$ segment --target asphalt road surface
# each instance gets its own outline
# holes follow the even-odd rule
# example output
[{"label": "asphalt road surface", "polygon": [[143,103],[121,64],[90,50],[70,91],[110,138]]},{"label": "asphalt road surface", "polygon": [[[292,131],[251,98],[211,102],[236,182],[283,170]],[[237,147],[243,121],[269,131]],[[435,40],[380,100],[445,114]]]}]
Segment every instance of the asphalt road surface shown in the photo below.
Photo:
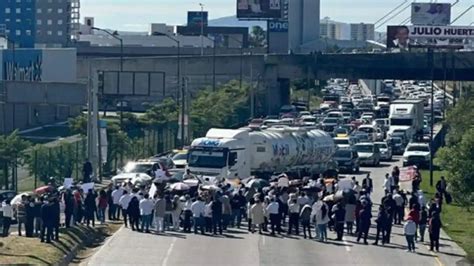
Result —
[{"label": "asphalt road surface", "polygon": [[[428,250],[427,243],[416,243],[416,253],[406,253],[406,243],[401,226],[393,226],[391,243],[384,246],[377,246],[371,245],[376,230],[372,222],[370,245],[359,244],[354,236],[345,235],[343,242],[334,241],[336,235],[332,232],[328,232],[329,243],[324,243],[284,234],[277,237],[272,237],[268,235],[250,234],[245,230],[233,229],[223,236],[205,236],[175,232],[171,232],[161,235],[138,233],[126,228],[120,230],[104,244],[102,248],[84,264],[93,265],[238,265],[433,265],[438,266],[461,265],[465,254],[460,248],[442,232],[439,253],[433,253]],[[383,193],[382,185],[385,173],[390,172],[393,166],[401,164],[398,157],[397,161],[382,163],[378,168],[361,168],[361,174],[356,176],[359,181],[369,171],[374,181],[374,193],[372,197],[375,204],[373,211],[374,216]],[[425,240],[430,240],[426,234]]]}]

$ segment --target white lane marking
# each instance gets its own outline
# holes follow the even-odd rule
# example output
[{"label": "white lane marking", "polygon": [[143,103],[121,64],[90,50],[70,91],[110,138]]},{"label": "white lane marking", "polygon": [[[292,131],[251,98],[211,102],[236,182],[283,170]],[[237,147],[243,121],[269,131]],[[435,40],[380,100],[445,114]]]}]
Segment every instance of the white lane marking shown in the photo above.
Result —
[{"label": "white lane marking", "polygon": [[265,246],[265,240],[266,238],[263,234],[262,236],[262,245]]},{"label": "white lane marking", "polygon": [[343,240],[344,246],[346,250],[346,251],[350,252],[351,250],[350,246],[349,246],[348,242],[347,242],[345,237],[343,237]]},{"label": "white lane marking", "polygon": [[172,252],[174,246],[177,239],[176,237],[173,237],[173,240],[168,249],[165,257],[162,263],[162,266],[166,266],[169,258]]}]

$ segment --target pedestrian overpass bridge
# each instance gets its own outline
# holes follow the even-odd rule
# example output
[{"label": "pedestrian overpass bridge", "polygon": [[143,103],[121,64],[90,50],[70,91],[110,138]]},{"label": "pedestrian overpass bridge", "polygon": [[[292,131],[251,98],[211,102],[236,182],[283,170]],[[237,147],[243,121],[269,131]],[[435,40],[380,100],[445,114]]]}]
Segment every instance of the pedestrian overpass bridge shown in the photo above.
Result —
[{"label": "pedestrian overpass bridge", "polygon": [[[126,95],[127,100],[138,103],[159,101],[166,97],[176,97],[178,93],[178,61],[180,77],[187,80],[187,90],[192,96],[198,90],[204,87],[216,87],[220,84],[240,79],[244,82],[256,84],[258,91],[263,91],[265,96],[264,102],[268,113],[275,113],[280,106],[289,102],[291,80],[300,79],[326,80],[330,78],[365,79],[435,80],[474,81],[474,52],[436,52],[432,53],[414,52],[402,53],[331,54],[320,53],[300,55],[292,54],[246,55],[218,55],[193,56],[127,57],[123,58],[123,70],[128,72],[139,71],[163,72],[164,78],[163,87],[151,89],[149,95],[143,96]],[[94,58],[78,55],[78,77],[86,82],[93,71],[120,71],[120,58]]]}]

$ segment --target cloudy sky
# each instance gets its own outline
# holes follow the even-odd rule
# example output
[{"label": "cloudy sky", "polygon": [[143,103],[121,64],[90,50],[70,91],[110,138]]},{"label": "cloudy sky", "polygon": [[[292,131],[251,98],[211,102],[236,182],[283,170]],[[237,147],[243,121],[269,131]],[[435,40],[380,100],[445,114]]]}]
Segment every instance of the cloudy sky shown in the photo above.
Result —
[{"label": "cloudy sky", "polygon": [[[81,17],[87,16],[91,16],[95,17],[96,26],[123,30],[136,31],[146,31],[148,23],[186,24],[187,10],[200,10],[199,3],[203,3],[211,19],[227,16],[234,15],[236,7],[235,0],[124,0],[81,0]],[[402,3],[406,2],[405,7],[413,0],[321,0],[321,17],[329,17],[334,20],[345,22],[361,22],[372,23],[376,21],[391,10]],[[473,0],[459,0],[459,3],[454,6],[452,12],[452,18],[454,19],[470,6],[474,4]],[[474,7],[455,24],[468,25],[474,21]],[[389,22],[389,24],[397,24],[409,17],[410,7]],[[454,3],[456,0],[445,0],[440,2]],[[437,0],[425,0],[424,2],[432,1],[437,3]]]}]

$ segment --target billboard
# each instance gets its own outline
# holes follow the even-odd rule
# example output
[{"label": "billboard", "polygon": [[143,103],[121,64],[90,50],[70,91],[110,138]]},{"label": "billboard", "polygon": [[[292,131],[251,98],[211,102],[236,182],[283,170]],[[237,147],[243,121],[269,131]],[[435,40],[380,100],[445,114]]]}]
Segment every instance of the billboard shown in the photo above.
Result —
[{"label": "billboard", "polygon": [[242,19],[277,19],[282,17],[282,5],[281,0],[237,0],[237,18]]},{"label": "billboard", "polygon": [[413,25],[437,25],[441,26],[450,24],[451,18],[451,3],[412,3],[411,21]]},{"label": "billboard", "polygon": [[188,28],[189,27],[201,28],[202,26],[207,27],[208,23],[208,12],[206,11],[200,12],[202,11],[188,11],[187,24]]},{"label": "billboard", "polygon": [[474,26],[387,26],[387,48],[408,48],[413,41],[414,43],[414,39],[430,38],[439,39],[474,39]]}]

